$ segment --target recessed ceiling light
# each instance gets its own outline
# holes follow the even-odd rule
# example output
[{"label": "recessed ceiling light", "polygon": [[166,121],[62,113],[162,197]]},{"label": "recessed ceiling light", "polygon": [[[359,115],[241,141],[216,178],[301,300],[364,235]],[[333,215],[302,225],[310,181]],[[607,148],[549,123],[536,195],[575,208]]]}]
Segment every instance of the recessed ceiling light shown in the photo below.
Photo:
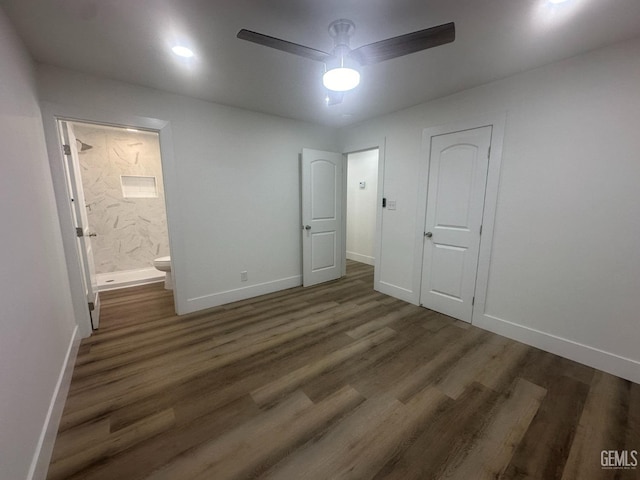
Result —
[{"label": "recessed ceiling light", "polygon": [[188,58],[190,58],[194,56],[194,52],[190,49],[187,47],[179,45],[177,45],[173,47],[172,48],[173,53],[181,57]]},{"label": "recessed ceiling light", "polygon": [[567,2],[569,0],[547,0],[549,3],[554,4],[559,4]]}]

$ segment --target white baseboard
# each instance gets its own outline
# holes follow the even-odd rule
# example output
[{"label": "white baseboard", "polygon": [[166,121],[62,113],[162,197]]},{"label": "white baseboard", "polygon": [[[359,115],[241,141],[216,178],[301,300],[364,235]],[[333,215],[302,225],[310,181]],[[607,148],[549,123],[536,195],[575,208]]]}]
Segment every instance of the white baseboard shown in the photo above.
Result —
[{"label": "white baseboard", "polygon": [[352,260],[367,264],[368,265],[375,266],[375,259],[374,257],[361,254],[353,252],[347,251],[346,254],[346,258]]},{"label": "white baseboard", "polygon": [[36,448],[27,479],[30,480],[38,480],[46,478],[48,469],[56,438],[58,429],[71,381],[73,371],[81,339],[78,334],[78,327],[76,326],[72,334],[66,357],[61,369],[53,394],[37,447]]},{"label": "white baseboard", "polygon": [[186,300],[187,306],[186,311],[181,313],[189,313],[221,305],[278,291],[302,285],[302,275],[296,275],[294,276],[276,280],[225,291],[194,298]]},{"label": "white baseboard", "polygon": [[399,299],[418,306],[418,300],[415,298],[416,296],[413,291],[382,281],[373,287],[378,291],[382,293]]},{"label": "white baseboard", "polygon": [[473,325],[478,327],[521,342],[526,344],[606,372],[636,383],[640,383],[640,362],[573,341],[544,332],[507,321],[491,315],[484,314],[473,317]]}]

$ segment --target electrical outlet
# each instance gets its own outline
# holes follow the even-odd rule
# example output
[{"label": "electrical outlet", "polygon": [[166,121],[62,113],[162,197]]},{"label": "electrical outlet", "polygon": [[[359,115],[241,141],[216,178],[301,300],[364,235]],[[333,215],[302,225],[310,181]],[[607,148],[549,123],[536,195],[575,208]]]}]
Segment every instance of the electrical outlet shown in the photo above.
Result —
[{"label": "electrical outlet", "polygon": [[243,271],[241,272],[240,273],[240,280],[243,282],[248,281],[248,273],[247,271]]}]

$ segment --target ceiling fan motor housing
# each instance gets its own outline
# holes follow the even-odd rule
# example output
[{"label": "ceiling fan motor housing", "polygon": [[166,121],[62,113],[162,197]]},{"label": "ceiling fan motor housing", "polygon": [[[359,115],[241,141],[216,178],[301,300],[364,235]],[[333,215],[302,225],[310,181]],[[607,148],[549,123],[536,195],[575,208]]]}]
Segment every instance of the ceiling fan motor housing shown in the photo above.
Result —
[{"label": "ceiling fan motor housing", "polygon": [[[338,55],[341,53],[346,54],[350,49],[350,38],[355,31],[355,24],[351,20],[345,19],[339,19],[334,21],[329,25],[328,30],[330,35],[334,40],[334,55]],[[342,50],[343,48],[346,50],[344,53],[338,50]]]}]

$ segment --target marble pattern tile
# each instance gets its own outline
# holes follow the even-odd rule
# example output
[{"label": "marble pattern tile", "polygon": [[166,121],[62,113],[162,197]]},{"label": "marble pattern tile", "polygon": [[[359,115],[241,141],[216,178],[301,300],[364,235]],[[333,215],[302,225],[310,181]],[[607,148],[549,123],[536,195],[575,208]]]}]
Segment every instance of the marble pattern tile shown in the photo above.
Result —
[{"label": "marble pattern tile", "polygon": [[[156,257],[169,255],[169,246],[158,134],[102,128],[83,124],[73,124],[77,139],[93,147],[79,154],[85,198],[90,228],[98,235],[92,238],[96,273],[105,273],[150,267]],[[123,198],[120,175],[132,175],[155,176],[158,190],[158,198]]]}]

